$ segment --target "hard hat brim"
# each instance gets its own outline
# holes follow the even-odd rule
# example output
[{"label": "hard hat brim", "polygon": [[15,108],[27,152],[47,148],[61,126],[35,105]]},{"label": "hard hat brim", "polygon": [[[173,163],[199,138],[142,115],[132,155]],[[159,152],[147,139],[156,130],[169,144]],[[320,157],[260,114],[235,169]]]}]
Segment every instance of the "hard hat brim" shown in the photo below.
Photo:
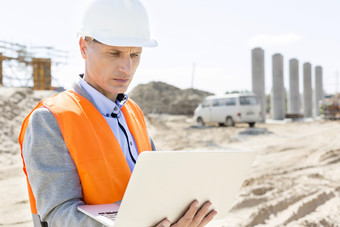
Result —
[{"label": "hard hat brim", "polygon": [[89,37],[93,38],[96,40],[106,45],[113,46],[117,46],[130,47],[128,46],[135,47],[156,47],[158,46],[158,42],[156,40],[152,39],[146,40],[148,39],[143,39],[123,38],[110,38],[94,36],[89,34],[79,33],[78,32],[78,37],[84,37],[82,38]]},{"label": "hard hat brim", "polygon": [[158,42],[157,41],[152,39],[148,40],[134,39],[116,39],[118,38],[113,39],[109,39],[105,38],[95,37],[96,40],[104,44],[111,46],[120,46],[127,47],[125,46],[138,47],[154,47],[158,46]]}]

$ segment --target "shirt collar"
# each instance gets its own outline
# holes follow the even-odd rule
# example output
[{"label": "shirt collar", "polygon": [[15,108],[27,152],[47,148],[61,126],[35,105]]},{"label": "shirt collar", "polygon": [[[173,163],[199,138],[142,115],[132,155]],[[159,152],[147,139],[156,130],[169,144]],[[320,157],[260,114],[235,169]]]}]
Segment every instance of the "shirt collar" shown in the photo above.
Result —
[{"label": "shirt collar", "polygon": [[120,116],[120,111],[121,107],[125,104],[128,99],[128,95],[126,94],[118,94],[116,101],[114,102],[109,99],[90,85],[83,79],[81,74],[78,80],[80,84],[91,97],[94,101],[100,112],[106,117],[111,116],[111,113],[118,114],[116,115]]}]

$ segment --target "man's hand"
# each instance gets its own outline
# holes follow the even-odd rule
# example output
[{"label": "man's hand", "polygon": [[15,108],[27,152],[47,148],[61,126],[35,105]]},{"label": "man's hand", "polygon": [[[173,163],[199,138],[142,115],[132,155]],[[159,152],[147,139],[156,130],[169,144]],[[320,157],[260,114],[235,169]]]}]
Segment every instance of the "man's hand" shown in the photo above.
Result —
[{"label": "man's hand", "polygon": [[209,212],[209,209],[212,204],[210,203],[212,202],[206,202],[200,209],[198,206],[198,201],[194,201],[190,206],[184,216],[180,218],[177,222],[171,225],[170,221],[166,219],[165,219],[159,223],[156,227],[170,227],[168,226],[177,227],[202,227],[209,223],[217,213],[217,212],[213,210],[213,211]]}]

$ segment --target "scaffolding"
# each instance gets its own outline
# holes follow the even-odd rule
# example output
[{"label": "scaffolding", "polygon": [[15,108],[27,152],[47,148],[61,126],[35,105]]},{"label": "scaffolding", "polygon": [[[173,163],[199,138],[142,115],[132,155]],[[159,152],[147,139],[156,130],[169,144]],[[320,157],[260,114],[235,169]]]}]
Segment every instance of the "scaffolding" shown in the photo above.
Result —
[{"label": "scaffolding", "polygon": [[[54,49],[53,47],[46,47],[42,46],[36,47],[30,47],[23,45],[15,43],[4,41],[0,41],[1,44],[0,49],[0,85],[3,86],[4,84],[4,62],[6,62],[6,67],[11,68],[12,76],[7,75],[6,80],[9,81],[14,81],[21,86],[28,86],[29,81],[33,81],[33,90],[48,90],[52,89],[52,59],[57,57],[62,58],[67,58],[67,52]],[[15,71],[19,68],[24,68],[26,71],[26,75],[29,68],[33,71],[29,77],[20,75]],[[45,51],[47,56],[46,58],[36,57],[36,55],[40,54]],[[16,70],[12,69],[12,65],[8,62],[12,62],[14,61],[17,65]],[[39,49],[37,53],[32,52],[33,49]],[[53,63],[56,64],[61,64],[55,60]],[[60,55],[61,52],[65,55]]]},{"label": "scaffolding", "polygon": [[0,55],[0,85],[3,85],[3,61],[7,60],[11,60],[14,58],[4,56],[1,52]]}]

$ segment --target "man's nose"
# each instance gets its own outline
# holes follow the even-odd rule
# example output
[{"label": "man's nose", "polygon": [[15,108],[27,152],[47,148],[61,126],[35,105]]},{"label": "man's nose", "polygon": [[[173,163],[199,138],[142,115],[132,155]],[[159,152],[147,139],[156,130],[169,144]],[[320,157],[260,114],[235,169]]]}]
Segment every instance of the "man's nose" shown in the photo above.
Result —
[{"label": "man's nose", "polygon": [[119,66],[119,71],[126,74],[131,74],[132,72],[132,64],[131,59],[130,57],[126,57],[126,58],[121,59]]}]

